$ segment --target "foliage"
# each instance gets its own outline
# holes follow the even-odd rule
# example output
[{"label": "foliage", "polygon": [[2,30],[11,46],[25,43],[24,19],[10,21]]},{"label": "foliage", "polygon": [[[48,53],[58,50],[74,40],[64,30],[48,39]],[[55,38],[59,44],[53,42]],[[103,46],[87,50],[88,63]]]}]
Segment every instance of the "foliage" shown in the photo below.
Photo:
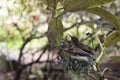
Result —
[{"label": "foliage", "polygon": [[[101,5],[103,5],[112,1],[115,1],[113,0],[104,0],[106,1],[100,0],[101,1],[97,0],[82,0],[84,1],[80,0],[79,1],[77,0],[62,0],[61,6],[63,6],[63,12],[59,15],[56,17],[56,11],[58,11],[56,7],[57,7],[58,1],[56,1],[58,0],[54,1],[50,0],[52,1],[46,1],[47,4],[46,4],[48,8],[52,11],[52,15],[53,17],[51,18],[55,17],[56,19],[61,16],[69,12],[74,12],[82,10],[85,11],[95,14],[103,18],[115,26],[115,31],[118,31],[110,34],[112,35],[108,35],[106,39],[105,40],[104,44],[106,46],[103,46],[103,44],[99,41],[100,46],[102,50],[100,54],[96,60],[97,63],[99,63],[99,62],[102,57],[104,53],[104,48],[107,47],[111,46],[111,45],[115,44],[115,43],[120,41],[119,36],[120,22],[113,14],[106,10],[102,8],[101,9]],[[69,65],[73,66],[72,67],[72,70],[74,66],[71,65],[74,65],[69,63],[69,62],[67,58],[66,57],[64,61],[63,59],[63,63],[67,63],[62,65],[67,65],[67,69]],[[51,32],[54,32],[54,35],[55,33],[57,37],[58,36],[60,35],[56,34],[54,31],[56,31],[59,33],[61,30],[60,28],[59,31],[57,31],[57,30],[57,26],[58,26],[60,25],[56,25],[56,27],[54,27],[55,29],[52,29],[53,28],[50,26],[49,26],[52,30]],[[49,36],[53,34],[53,33],[51,33],[48,35],[48,39],[50,39],[50,37]],[[99,75],[100,78],[99,79],[104,75]],[[69,50],[66,52],[70,53]],[[76,5],[71,5],[71,4],[75,4]],[[95,31],[94,27],[93,30],[94,31]],[[48,32],[49,32],[50,28],[49,30],[48,28]],[[56,39],[56,37],[53,38]],[[53,41],[52,38],[51,40]],[[64,54],[63,57],[65,56]],[[60,37],[62,37],[61,35]],[[71,60],[70,62],[72,62]],[[96,36],[97,38],[97,35]],[[71,67],[70,68],[71,70]]]},{"label": "foliage", "polygon": [[[93,9],[91,8],[97,7],[110,2],[115,0],[104,0],[106,1],[100,0],[78,0],[80,1],[76,0],[72,1],[74,0],[65,0],[63,6],[65,10],[65,12],[73,12],[74,11],[75,12],[76,11],[88,9]],[[71,5],[71,4],[75,4],[76,5]]]},{"label": "foliage", "polygon": [[[64,40],[68,39],[69,41],[69,38],[67,38],[68,34],[72,35],[77,36],[81,43],[83,43],[87,44],[93,48],[94,49],[98,49],[99,54],[96,54],[96,65],[93,65],[96,74],[94,77],[94,74],[90,74],[84,73],[95,80],[99,80],[104,77],[105,68],[103,71],[99,70],[99,66],[97,66],[101,61],[103,57],[107,57],[103,55],[108,55],[106,49],[110,48],[111,47],[118,47],[119,45],[120,37],[119,39],[120,34],[120,30],[119,9],[116,8],[120,8],[119,0],[4,0],[0,6],[0,11],[3,11],[0,16],[0,45],[10,50],[13,49],[19,50],[19,54],[20,54],[18,58],[19,66],[20,66],[17,71],[16,69],[16,74],[17,74],[14,80],[18,80],[23,70],[29,66],[31,66],[35,63],[41,63],[39,64],[45,63],[40,61],[41,57],[46,50],[51,51],[55,49],[59,50],[61,42],[64,38]],[[32,48],[36,50],[34,53],[43,49],[43,51],[36,61],[26,64],[22,64],[22,58],[25,52],[26,53],[33,53],[27,49],[32,49]],[[107,56],[110,58],[115,61],[119,62],[119,56]],[[51,63],[52,62],[48,60],[44,62],[49,63]],[[44,74],[44,78],[47,75],[43,73],[42,72],[42,76]],[[73,71],[71,74],[74,73]],[[9,5],[4,5],[7,4]],[[49,54],[48,57],[49,59]]]}]

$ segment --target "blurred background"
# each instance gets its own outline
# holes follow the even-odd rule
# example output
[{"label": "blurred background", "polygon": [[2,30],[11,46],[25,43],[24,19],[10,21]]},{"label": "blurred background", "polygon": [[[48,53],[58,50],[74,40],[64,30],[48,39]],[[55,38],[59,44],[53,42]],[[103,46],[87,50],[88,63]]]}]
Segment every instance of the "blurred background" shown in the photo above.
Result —
[{"label": "blurred background", "polygon": [[[16,77],[20,80],[59,80],[63,79],[64,80],[68,80],[68,78],[64,72],[62,67],[59,63],[57,58],[57,54],[58,50],[57,49],[45,50],[48,43],[48,39],[46,35],[46,34],[48,30],[48,24],[51,14],[51,13],[47,7],[42,1],[43,0],[0,0],[0,80],[19,80],[14,78],[16,74],[21,75]],[[96,57],[98,56],[101,51],[99,40],[102,44],[104,42],[104,38],[112,31],[114,30],[114,26],[112,25],[108,22],[98,16],[82,11],[78,11],[76,12],[69,12],[62,16],[61,18],[64,30],[64,39],[69,34],[73,36],[74,36],[78,37],[80,41],[87,45],[88,45],[94,49],[96,53]],[[120,56],[120,43],[118,42],[117,44],[113,45],[110,47],[105,49],[106,54],[104,55],[100,61],[100,67],[102,71],[105,68],[109,68],[113,71],[111,72],[105,73],[108,78],[107,80],[120,80],[120,58],[116,56]],[[109,11],[113,14],[120,20],[120,0],[114,0],[116,1],[110,3],[103,6],[102,7]],[[110,58],[107,56],[115,56],[117,57]],[[109,78],[109,76],[107,75],[109,75],[113,76]],[[91,80],[93,79],[89,79],[87,80]],[[60,4],[59,7],[61,7]],[[96,37],[97,34],[97,39]]]}]

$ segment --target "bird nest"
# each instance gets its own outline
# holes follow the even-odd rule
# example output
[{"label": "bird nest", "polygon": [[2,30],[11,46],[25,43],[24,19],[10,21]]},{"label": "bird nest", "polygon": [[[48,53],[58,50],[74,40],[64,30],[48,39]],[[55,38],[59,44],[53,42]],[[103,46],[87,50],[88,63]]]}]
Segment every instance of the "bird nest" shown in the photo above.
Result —
[{"label": "bird nest", "polygon": [[63,40],[60,47],[59,56],[60,63],[63,65],[64,69],[68,71],[71,70],[77,73],[81,73],[82,71],[82,73],[87,72],[87,73],[92,71],[93,70],[93,66],[95,63],[95,58],[93,50],[89,47],[79,42],[78,38],[74,37],[71,36],[71,40],[67,41],[68,40]]}]

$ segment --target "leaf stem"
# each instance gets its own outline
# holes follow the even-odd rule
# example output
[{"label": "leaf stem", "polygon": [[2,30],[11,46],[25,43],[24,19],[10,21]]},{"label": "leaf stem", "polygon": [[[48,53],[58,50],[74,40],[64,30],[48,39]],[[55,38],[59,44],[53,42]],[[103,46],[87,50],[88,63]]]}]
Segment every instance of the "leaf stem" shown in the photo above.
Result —
[{"label": "leaf stem", "polygon": [[[96,58],[96,63],[98,63],[104,54],[105,47],[103,47],[103,46],[96,33],[95,35],[97,40],[100,45],[101,51],[101,52],[97,59]],[[95,31],[95,30],[94,29],[94,31]]]}]

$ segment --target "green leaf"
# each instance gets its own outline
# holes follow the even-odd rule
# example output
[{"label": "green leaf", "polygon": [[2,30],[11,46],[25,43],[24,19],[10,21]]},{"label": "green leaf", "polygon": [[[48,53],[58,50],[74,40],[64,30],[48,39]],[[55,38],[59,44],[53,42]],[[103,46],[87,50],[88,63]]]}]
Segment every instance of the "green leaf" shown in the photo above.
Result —
[{"label": "green leaf", "polygon": [[29,76],[30,79],[35,78],[39,77],[38,76],[33,74]]},{"label": "green leaf", "polygon": [[108,47],[120,41],[120,30],[115,30],[117,31],[114,31],[108,35],[106,39],[105,38],[105,43],[104,43],[106,47]]},{"label": "green leaf", "polygon": [[120,56],[111,56],[110,58],[115,61],[120,63]]},{"label": "green leaf", "polygon": [[50,8],[53,8],[54,4],[55,1],[53,0],[41,0],[42,2]]},{"label": "green leaf", "polygon": [[85,10],[86,11],[97,15],[103,18],[115,26],[116,29],[120,29],[120,22],[113,14],[106,10],[100,7],[96,7],[94,8],[93,8]]},{"label": "green leaf", "polygon": [[97,7],[110,2],[112,1],[116,1],[114,0],[65,0],[63,5],[65,12],[72,12],[86,9],[91,8]]},{"label": "green leaf", "polygon": [[93,30],[94,30],[94,24],[90,23],[86,25]]}]

